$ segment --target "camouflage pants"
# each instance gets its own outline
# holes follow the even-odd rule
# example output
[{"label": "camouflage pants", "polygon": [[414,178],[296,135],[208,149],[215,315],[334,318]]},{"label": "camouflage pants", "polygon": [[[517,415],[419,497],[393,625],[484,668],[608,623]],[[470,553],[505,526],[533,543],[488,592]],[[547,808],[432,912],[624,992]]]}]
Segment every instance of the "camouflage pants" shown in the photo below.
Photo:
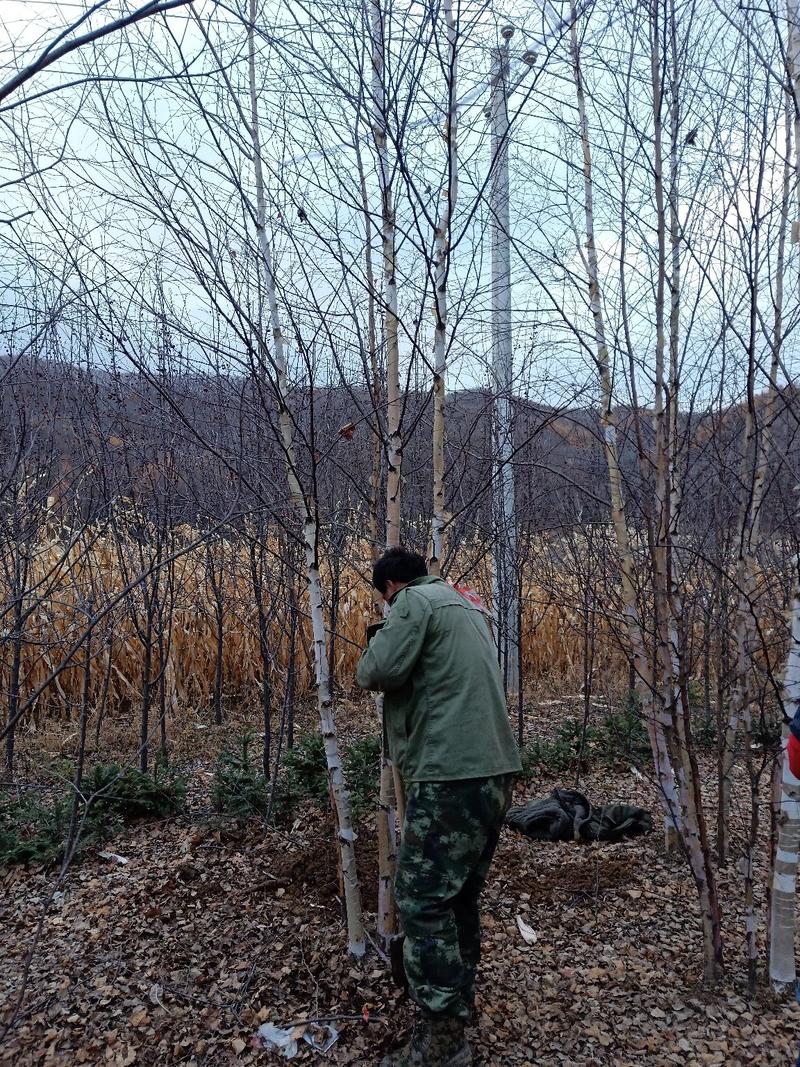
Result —
[{"label": "camouflage pants", "polygon": [[469,1017],[473,1002],[475,977],[480,955],[479,900],[512,796],[513,774],[457,781],[411,783],[408,789],[406,813],[395,884],[395,896],[405,935],[404,962],[411,998],[427,1013]]}]

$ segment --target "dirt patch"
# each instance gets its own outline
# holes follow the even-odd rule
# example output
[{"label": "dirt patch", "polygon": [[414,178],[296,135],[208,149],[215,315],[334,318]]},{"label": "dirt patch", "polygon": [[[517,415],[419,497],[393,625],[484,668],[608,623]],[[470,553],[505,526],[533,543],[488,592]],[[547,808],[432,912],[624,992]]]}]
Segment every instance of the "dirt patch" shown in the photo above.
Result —
[{"label": "dirt patch", "polygon": [[[547,850],[538,876],[532,880],[522,877],[517,873],[502,872],[499,877],[506,877],[508,886],[518,893],[527,893],[533,904],[577,902],[581,900],[595,900],[601,895],[629,882],[638,865],[634,856],[617,857],[601,854],[597,850],[578,844],[562,843],[556,846],[548,845],[543,847]],[[536,860],[538,843],[520,838],[521,846],[530,848],[532,861]],[[563,858],[576,851],[585,853],[577,860]],[[509,836],[515,836],[508,831]]]},{"label": "dirt patch", "polygon": [[[331,841],[323,840],[305,843],[302,847],[289,851],[274,865],[274,889],[284,887],[288,893],[300,899],[305,897],[321,902],[328,902],[342,898],[337,850]],[[356,847],[357,870],[362,894],[362,905],[368,911],[375,911],[377,907],[377,889],[378,871],[377,848],[374,832],[362,829],[358,836]]]}]

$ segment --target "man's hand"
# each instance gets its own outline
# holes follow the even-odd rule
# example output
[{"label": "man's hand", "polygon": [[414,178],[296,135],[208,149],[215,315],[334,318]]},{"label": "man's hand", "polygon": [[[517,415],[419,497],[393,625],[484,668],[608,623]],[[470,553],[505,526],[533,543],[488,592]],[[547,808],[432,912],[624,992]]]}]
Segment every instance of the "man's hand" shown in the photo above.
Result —
[{"label": "man's hand", "polygon": [[800,740],[790,731],[788,742],[788,747],[787,752],[790,770],[796,779],[800,780]]}]

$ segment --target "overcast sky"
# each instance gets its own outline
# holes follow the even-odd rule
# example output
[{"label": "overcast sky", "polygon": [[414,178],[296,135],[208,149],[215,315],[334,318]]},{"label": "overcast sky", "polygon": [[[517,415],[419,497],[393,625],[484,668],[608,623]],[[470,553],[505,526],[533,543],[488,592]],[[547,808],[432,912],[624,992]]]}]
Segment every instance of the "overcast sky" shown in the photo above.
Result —
[{"label": "overcast sky", "polygon": [[[574,387],[593,379],[591,319],[585,308],[585,272],[582,260],[582,174],[567,46],[562,42],[546,75],[536,79],[534,93],[517,92],[511,108],[523,107],[512,142],[513,303],[518,342],[524,347],[537,323],[540,349],[536,367],[545,381],[558,378]],[[623,256],[629,280],[630,318],[638,357],[646,369],[652,350],[652,266],[655,241],[648,141],[622,143],[622,117],[630,113],[631,130],[646,128],[649,103],[646,64],[641,63],[630,99],[611,65],[617,63],[628,27],[607,19],[598,4],[584,49],[595,156],[597,238],[611,330],[619,329],[618,260]],[[270,217],[281,273],[296,276],[303,254],[321,276],[332,267],[297,222],[294,205],[300,192],[320,231],[358,252],[357,228],[342,210],[340,199],[314,180],[338,181],[355,167],[352,152],[336,148],[348,122],[347,109],[310,71],[294,84],[279,73],[282,60],[265,37],[260,43],[263,77],[264,154],[272,180]],[[684,302],[692,317],[693,342],[699,358],[713,340],[721,319],[712,288],[737,284],[732,269],[748,255],[747,198],[752,193],[744,133],[736,127],[736,108],[719,118],[715,93],[694,88],[695,71],[688,77],[686,126],[699,122],[698,149],[684,154],[684,173],[692,176],[681,203],[681,222],[692,227],[684,265]],[[98,94],[93,89],[75,120],[75,90],[64,90],[30,104],[24,130],[47,163],[56,162],[66,135],[76,162],[52,167],[47,184],[66,220],[83,227],[86,246],[91,249],[95,231],[120,269],[146,235],[158,247],[163,238],[126,196],[138,196],[137,180],[123,160],[108,166],[114,149]],[[463,169],[458,211],[472,229],[457,255],[451,280],[454,302],[467,291],[474,294],[463,329],[475,337],[488,336],[488,244],[481,186],[489,159],[481,88],[489,63],[489,49],[503,16],[498,9],[476,4],[463,7],[471,30],[462,55],[460,98],[470,105],[462,110],[460,141]],[[177,98],[167,83],[154,85],[141,112],[157,124],[166,123],[177,153],[189,151],[199,191],[229,198],[235,215],[236,190],[220,178],[217,152],[190,97]],[[0,0],[0,58],[6,75],[34,57],[85,9],[80,0]],[[744,166],[737,179],[734,207],[744,211],[739,257],[698,262],[695,251],[711,246],[723,215],[724,183],[703,171],[703,153],[713,122],[734,123],[715,166],[730,166],[732,177],[741,154]],[[412,168],[436,201],[442,154],[434,123],[443,97],[434,64],[414,105],[406,143],[417,154]],[[23,98],[85,73],[95,53],[88,50],[59,63],[19,91]],[[158,72],[159,52],[163,51],[162,78],[177,64],[170,37],[157,24],[132,31],[139,42],[152,33],[156,46],[147,60],[149,73]],[[638,218],[622,246],[617,201],[620,178],[626,172]],[[106,38],[97,54],[119,74],[130,74],[125,37]],[[511,44],[516,57],[541,38],[541,5],[533,5],[529,27],[520,26]],[[213,67],[187,14],[179,10],[168,15],[170,27]],[[19,231],[28,247],[50,239],[47,225],[36,212]],[[173,271],[183,299],[199,318],[204,309],[177,259]],[[137,102],[137,89],[129,84],[108,88],[112,114],[122,115],[129,101]],[[453,381],[477,383],[483,365],[465,359],[452,367]],[[398,180],[400,222],[411,227],[416,209]],[[720,65],[731,62],[731,33],[718,39]],[[14,157],[6,153],[0,168],[4,179],[13,178]],[[767,180],[774,185],[780,162],[777,155],[767,161]],[[95,16],[95,24],[110,20],[121,6],[113,4]],[[690,306],[696,288],[707,287],[698,315]],[[232,23],[230,39],[241,54],[243,30]],[[726,383],[734,395],[740,386],[734,363]],[[325,283],[316,278],[317,295],[336,287],[331,273]],[[217,87],[209,80],[207,104],[219,106]],[[170,184],[168,172],[156,165],[153,180]],[[144,142],[133,150],[152,163],[152,154]],[[768,318],[769,282],[765,274],[763,314]],[[400,259],[412,271],[413,253],[407,246]],[[786,349],[788,370],[794,367],[795,342]],[[93,179],[104,181],[106,193],[90,192]],[[796,287],[787,287],[793,303],[787,310],[796,317]],[[322,166],[318,143],[326,145],[328,174]],[[114,206],[114,182],[127,199]],[[583,332],[589,348],[577,346],[575,329]],[[318,108],[306,116],[298,106],[308,101]],[[324,22],[327,10],[321,3],[311,8]],[[283,126],[274,119],[282,107],[289,109]],[[6,193],[5,211],[13,207],[14,190]],[[233,140],[222,153],[239,156]],[[289,25],[286,4],[275,7]],[[249,168],[243,165],[244,182],[253,181]],[[709,63],[708,78],[720,77]],[[372,152],[368,131],[364,150]]]}]

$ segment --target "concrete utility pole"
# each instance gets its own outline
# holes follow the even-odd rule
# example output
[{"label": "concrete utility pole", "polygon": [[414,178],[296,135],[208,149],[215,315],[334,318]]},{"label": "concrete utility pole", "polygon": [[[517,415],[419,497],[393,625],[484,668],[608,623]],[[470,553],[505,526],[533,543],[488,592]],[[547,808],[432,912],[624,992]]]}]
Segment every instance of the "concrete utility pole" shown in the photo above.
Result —
[{"label": "concrete utility pole", "polygon": [[489,192],[491,248],[492,362],[494,397],[494,436],[495,452],[492,500],[493,508],[493,603],[499,657],[507,693],[517,694],[519,673],[519,603],[516,558],[517,550],[513,456],[512,418],[513,372],[510,277],[510,204],[508,159],[509,125],[508,115],[509,43],[514,31],[511,26],[501,28],[502,44],[492,51],[491,96],[487,111],[491,128],[490,142],[492,175]]}]

